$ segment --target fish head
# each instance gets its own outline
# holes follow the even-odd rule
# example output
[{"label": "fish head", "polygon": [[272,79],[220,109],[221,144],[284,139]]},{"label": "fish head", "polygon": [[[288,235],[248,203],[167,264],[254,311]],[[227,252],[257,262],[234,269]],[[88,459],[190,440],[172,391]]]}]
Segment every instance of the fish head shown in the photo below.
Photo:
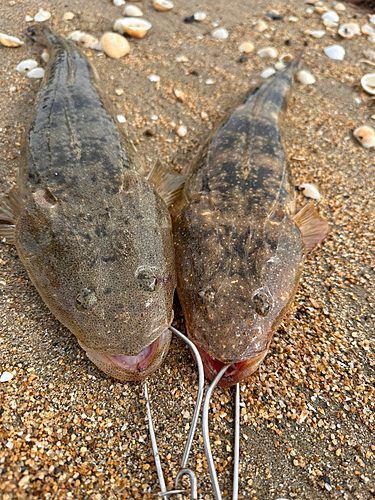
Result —
[{"label": "fish head", "polygon": [[168,350],[171,334],[168,329],[173,319],[172,305],[176,279],[170,217],[164,202],[138,174],[131,172],[127,174],[124,190],[104,199],[88,200],[77,207],[77,203],[65,202],[57,199],[47,190],[39,190],[32,195],[24,209],[16,228],[16,246],[34,284],[45,302],[56,317],[73,332],[90,359],[101,369],[113,377],[123,380],[138,380],[145,377],[159,366]]},{"label": "fish head", "polygon": [[272,336],[285,314],[294,296],[302,268],[304,253],[300,231],[291,218],[284,213],[280,220],[267,220],[265,224],[255,225],[252,229],[242,221],[219,226],[200,225],[195,232],[189,224],[189,217],[182,216],[176,221],[175,240],[178,280],[177,290],[184,313],[189,336],[200,352],[207,377],[212,380],[225,364],[230,365],[219,384],[223,386],[230,386],[246,378],[258,368],[268,351]]}]

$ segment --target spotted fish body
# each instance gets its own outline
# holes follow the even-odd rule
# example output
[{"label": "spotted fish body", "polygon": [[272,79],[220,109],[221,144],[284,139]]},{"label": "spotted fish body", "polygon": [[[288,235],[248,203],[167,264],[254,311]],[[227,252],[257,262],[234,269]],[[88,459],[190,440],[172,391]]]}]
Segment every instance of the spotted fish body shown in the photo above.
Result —
[{"label": "spotted fish body", "polygon": [[117,128],[115,121],[104,106],[92,66],[72,42],[57,35],[45,25],[37,28],[37,40],[49,46],[50,58],[43,85],[37,99],[35,116],[28,129],[24,165],[20,172],[18,187],[0,206],[1,234],[14,243],[32,281],[45,302],[56,317],[73,332],[90,359],[108,374],[123,380],[135,380],[143,378],[159,366],[168,349],[170,338],[169,327],[173,318],[172,304],[176,281],[171,221],[167,206],[152,186],[140,173],[135,153],[130,144]]},{"label": "spotted fish body", "polygon": [[184,314],[189,335],[202,355],[206,376],[212,379],[225,363],[231,365],[221,381],[221,386],[229,386],[245,378],[257,369],[267,353],[272,336],[293,300],[301,273],[306,251],[323,239],[328,229],[327,223],[316,212],[311,203],[295,216],[295,192],[290,169],[282,147],[282,125],[287,98],[293,80],[294,62],[289,67],[254,91],[247,99],[211,137],[193,161],[182,195],[173,208],[175,249],[178,281],[177,290]]}]

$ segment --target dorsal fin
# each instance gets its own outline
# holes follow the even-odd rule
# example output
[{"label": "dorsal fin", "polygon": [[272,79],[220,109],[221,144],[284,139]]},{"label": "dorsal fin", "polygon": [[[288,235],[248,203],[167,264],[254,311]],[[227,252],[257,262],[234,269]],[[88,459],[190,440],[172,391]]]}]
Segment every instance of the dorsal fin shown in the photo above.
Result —
[{"label": "dorsal fin", "polygon": [[294,216],[293,220],[297,225],[301,232],[305,248],[306,251],[310,251],[326,237],[329,231],[329,225],[325,218],[319,215],[316,211],[313,200],[309,204],[304,207]]},{"label": "dorsal fin", "polygon": [[152,185],[156,191],[163,199],[168,207],[170,206],[180,193],[183,187],[186,177],[185,175],[178,174],[171,169],[164,166],[159,159],[157,160],[150,172],[146,178]]}]

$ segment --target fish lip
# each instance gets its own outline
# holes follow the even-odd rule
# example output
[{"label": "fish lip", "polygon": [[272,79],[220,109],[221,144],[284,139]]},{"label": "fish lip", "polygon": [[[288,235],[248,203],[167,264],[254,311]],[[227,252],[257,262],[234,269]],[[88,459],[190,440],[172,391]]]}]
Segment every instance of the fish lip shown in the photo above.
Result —
[{"label": "fish lip", "polygon": [[136,356],[118,355],[111,355],[94,352],[85,351],[90,360],[96,364],[97,361],[111,365],[120,370],[130,373],[138,374],[141,372],[145,372],[154,359],[154,356],[160,347],[163,348],[163,346],[169,339],[171,335],[170,330],[166,329],[160,336]]}]

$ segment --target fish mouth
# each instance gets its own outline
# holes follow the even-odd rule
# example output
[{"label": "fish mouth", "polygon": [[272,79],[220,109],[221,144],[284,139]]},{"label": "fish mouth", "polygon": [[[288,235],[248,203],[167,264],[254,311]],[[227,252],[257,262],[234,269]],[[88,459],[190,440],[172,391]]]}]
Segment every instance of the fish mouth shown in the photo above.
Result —
[{"label": "fish mouth", "polygon": [[154,341],[136,356],[118,355],[110,355],[93,352],[86,352],[88,357],[98,368],[114,378],[124,381],[138,381],[144,379],[159,367],[167,354],[171,338],[171,333],[168,328],[163,334]]},{"label": "fish mouth", "polygon": [[225,365],[229,365],[223,376],[218,383],[218,387],[230,387],[247,378],[259,368],[265,357],[268,351],[270,343],[268,343],[266,348],[249,359],[242,361],[232,363],[228,362],[224,362],[214,357],[205,351],[195,342],[194,342],[201,356],[203,364],[205,375],[208,379],[213,380],[219,372]]}]

